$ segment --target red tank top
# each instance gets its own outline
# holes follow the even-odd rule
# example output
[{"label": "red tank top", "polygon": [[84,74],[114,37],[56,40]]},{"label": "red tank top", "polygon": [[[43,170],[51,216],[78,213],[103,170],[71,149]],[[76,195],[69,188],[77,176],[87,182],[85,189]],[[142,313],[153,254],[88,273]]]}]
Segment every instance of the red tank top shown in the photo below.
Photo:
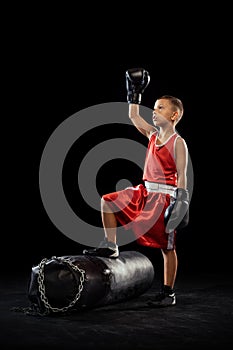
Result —
[{"label": "red tank top", "polygon": [[175,133],[169,137],[165,143],[160,145],[156,145],[156,140],[159,133],[155,132],[151,136],[149,141],[145,160],[143,178],[144,181],[156,182],[164,184],[172,185],[173,186],[177,186],[177,171],[175,161],[175,144],[176,140],[179,135]]}]

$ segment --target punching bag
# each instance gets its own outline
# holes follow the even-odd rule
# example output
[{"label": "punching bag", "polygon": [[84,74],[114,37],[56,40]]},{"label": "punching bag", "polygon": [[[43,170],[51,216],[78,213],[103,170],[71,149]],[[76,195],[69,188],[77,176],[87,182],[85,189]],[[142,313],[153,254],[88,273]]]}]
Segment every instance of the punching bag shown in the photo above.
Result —
[{"label": "punching bag", "polygon": [[154,269],[150,260],[140,252],[134,251],[123,251],[117,259],[114,259],[84,255],[53,257],[49,259],[43,259],[37,266],[33,266],[28,286],[28,297],[34,312],[36,311],[40,314],[63,313],[69,311],[75,311],[102,306],[128,300],[142,294],[151,287],[154,277]]}]

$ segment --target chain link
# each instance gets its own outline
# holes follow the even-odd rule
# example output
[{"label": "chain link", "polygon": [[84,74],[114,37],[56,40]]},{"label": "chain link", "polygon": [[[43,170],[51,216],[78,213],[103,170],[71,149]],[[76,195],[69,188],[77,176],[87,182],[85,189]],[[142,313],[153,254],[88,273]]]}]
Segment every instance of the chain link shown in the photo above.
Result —
[{"label": "chain link", "polygon": [[85,270],[81,269],[77,266],[72,263],[70,259],[66,258],[53,256],[52,259],[55,259],[68,265],[75,271],[78,271],[80,274],[80,283],[78,287],[78,291],[73,300],[66,306],[61,308],[53,307],[50,305],[48,299],[46,295],[45,289],[44,278],[45,278],[44,271],[45,264],[49,260],[46,258],[43,259],[38,266],[39,268],[38,275],[37,279],[39,286],[40,297],[48,313],[49,311],[56,312],[65,312],[69,309],[73,307],[79,299],[81,295],[81,293],[83,289],[83,285],[85,278]]}]

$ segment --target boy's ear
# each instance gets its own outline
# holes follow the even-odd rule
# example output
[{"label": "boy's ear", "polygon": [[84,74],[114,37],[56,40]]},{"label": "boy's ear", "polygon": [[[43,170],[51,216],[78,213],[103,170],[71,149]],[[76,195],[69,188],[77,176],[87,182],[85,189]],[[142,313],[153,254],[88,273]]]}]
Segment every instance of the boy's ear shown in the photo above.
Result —
[{"label": "boy's ear", "polygon": [[171,117],[171,120],[176,120],[178,117],[178,112],[176,111],[174,112],[173,113]]}]

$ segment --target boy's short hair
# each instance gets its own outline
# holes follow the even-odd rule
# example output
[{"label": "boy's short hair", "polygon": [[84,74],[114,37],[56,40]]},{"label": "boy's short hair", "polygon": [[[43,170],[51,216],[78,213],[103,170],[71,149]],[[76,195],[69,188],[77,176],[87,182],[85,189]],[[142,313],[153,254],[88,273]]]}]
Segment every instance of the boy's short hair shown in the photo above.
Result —
[{"label": "boy's short hair", "polygon": [[176,97],[169,95],[164,95],[158,98],[159,99],[165,99],[169,100],[174,107],[179,110],[179,121],[183,115],[184,111],[184,109],[182,101]]}]

